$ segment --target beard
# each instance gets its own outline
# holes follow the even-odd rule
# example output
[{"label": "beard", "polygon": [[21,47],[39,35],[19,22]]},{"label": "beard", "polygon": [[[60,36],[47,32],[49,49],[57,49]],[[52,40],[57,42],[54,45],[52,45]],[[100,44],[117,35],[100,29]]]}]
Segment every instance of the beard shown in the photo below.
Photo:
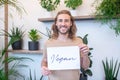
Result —
[{"label": "beard", "polygon": [[65,26],[59,26],[58,30],[58,34],[59,33],[64,35],[69,33],[70,30],[71,29]]}]

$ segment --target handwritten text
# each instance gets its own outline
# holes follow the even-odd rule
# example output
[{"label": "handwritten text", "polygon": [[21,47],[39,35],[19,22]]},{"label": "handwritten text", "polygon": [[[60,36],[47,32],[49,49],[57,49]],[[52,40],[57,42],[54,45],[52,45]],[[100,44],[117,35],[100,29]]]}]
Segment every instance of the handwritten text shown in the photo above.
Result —
[{"label": "handwritten text", "polygon": [[59,63],[63,62],[64,61],[73,61],[77,59],[74,57],[63,57],[58,55],[60,54],[55,54],[57,55],[53,54],[51,57],[51,63],[55,63],[53,62],[55,61]]}]

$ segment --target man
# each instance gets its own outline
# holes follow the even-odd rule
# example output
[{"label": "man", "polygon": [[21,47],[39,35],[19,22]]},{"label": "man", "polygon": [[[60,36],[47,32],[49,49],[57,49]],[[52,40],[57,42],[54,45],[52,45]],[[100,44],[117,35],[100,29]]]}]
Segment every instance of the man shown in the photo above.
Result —
[{"label": "man", "polygon": [[66,10],[61,10],[63,11],[58,12],[57,17],[56,15],[55,21],[52,27],[52,37],[48,40],[46,41],[43,54],[43,58],[41,64],[42,70],[42,74],[48,76],[48,79],[51,80],[79,80],[80,70],[76,69],[70,70],[49,70],[48,68],[47,61],[48,63],[47,58],[47,47],[65,46],[79,46],[80,50],[80,55],[81,59],[80,57],[81,60],[80,60],[82,64],[81,65],[82,68],[87,69],[89,66],[90,62],[88,57],[89,47],[88,49],[87,45],[83,44],[82,39],[81,39],[76,36],[76,32],[77,30],[76,26],[74,22],[74,20],[70,12]]}]

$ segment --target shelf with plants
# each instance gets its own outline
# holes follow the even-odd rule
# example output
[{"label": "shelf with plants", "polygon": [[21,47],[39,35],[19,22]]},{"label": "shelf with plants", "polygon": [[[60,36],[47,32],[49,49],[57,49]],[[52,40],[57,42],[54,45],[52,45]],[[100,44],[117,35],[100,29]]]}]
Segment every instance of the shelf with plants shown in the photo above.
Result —
[{"label": "shelf with plants", "polygon": [[[74,16],[74,19],[77,20],[90,20],[95,19],[95,16],[93,15],[89,15],[85,16]],[[43,22],[50,22],[54,20],[54,18],[38,18],[38,21]]]},{"label": "shelf with plants", "polygon": [[[22,42],[18,43],[20,44],[15,44],[16,41],[17,41],[17,42],[23,38],[24,31],[21,30],[23,29],[18,27],[14,27],[10,30],[11,32],[12,33],[7,32],[9,31],[3,30],[4,33],[3,34],[8,37],[10,37],[10,40],[11,44],[8,44],[12,46],[12,49],[10,50],[8,50],[8,52],[17,53],[42,53],[42,50],[29,50],[25,49],[27,50],[22,49],[22,44],[21,46]],[[33,34],[34,38],[35,40],[36,38],[35,37],[40,37],[38,36],[34,36]],[[14,46],[12,45],[14,44],[16,45]],[[37,38],[37,39],[38,39],[39,38]]]}]

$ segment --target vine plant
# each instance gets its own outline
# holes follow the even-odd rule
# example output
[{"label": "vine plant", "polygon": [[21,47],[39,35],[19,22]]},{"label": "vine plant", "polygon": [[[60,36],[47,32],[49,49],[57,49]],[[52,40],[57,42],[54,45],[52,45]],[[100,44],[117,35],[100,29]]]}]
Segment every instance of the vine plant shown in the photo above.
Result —
[{"label": "vine plant", "polygon": [[[96,17],[98,20],[101,20],[102,24],[108,24],[111,29],[115,30],[116,35],[119,35],[120,33],[120,0],[103,0],[100,2],[97,0],[97,2],[94,2],[98,4],[96,7],[96,13],[95,11]],[[113,21],[114,18],[115,21]]]}]

